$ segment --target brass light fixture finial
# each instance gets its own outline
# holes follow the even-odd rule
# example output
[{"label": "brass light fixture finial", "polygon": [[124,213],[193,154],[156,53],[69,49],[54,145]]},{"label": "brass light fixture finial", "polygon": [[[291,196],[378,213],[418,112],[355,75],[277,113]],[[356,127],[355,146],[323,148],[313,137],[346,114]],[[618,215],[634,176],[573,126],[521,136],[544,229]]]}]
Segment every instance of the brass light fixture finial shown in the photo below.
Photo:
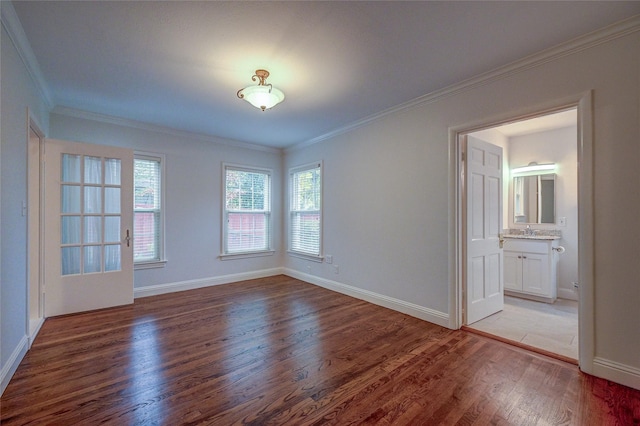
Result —
[{"label": "brass light fixture finial", "polygon": [[252,81],[258,80],[258,85],[254,86],[249,86],[242,89],[238,90],[237,94],[238,98],[245,100],[263,111],[270,108],[283,101],[285,96],[283,92],[276,88],[274,88],[272,84],[267,84],[266,81],[270,74],[267,70],[262,69],[258,69],[252,77]]},{"label": "brass light fixture finial", "polygon": [[[268,78],[270,74],[267,70],[260,69],[255,71],[255,75],[252,77],[252,81],[256,81],[256,76],[260,81],[258,85],[264,86],[268,84],[265,83],[266,78]],[[271,86],[273,85],[269,84],[267,85],[273,87]]]}]

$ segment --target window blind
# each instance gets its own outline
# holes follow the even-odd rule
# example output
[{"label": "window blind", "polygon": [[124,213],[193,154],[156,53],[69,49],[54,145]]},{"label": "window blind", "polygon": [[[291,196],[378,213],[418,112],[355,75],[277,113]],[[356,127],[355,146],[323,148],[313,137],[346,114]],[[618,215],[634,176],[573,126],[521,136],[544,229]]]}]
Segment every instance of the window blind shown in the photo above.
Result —
[{"label": "window blind", "polygon": [[161,259],[161,166],[160,159],[144,158],[134,158],[134,262],[156,261]]},{"label": "window blind", "polygon": [[296,252],[320,257],[321,251],[321,164],[317,163],[307,167],[293,170],[290,175],[291,179],[290,233],[290,250]]},{"label": "window blind", "polygon": [[271,206],[270,200],[271,178],[269,171],[225,166],[225,220],[224,253],[229,254],[246,253],[271,250],[270,222]]}]

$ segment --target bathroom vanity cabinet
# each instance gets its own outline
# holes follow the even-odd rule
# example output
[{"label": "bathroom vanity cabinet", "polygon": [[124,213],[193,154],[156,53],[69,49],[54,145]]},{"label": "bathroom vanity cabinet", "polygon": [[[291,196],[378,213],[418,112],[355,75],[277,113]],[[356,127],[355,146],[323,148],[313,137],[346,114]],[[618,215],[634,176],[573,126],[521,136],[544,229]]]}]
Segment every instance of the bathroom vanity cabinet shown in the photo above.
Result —
[{"label": "bathroom vanity cabinet", "polygon": [[505,240],[504,253],[504,284],[505,294],[553,303],[557,296],[557,255],[553,248],[558,247],[558,239],[510,238]]}]

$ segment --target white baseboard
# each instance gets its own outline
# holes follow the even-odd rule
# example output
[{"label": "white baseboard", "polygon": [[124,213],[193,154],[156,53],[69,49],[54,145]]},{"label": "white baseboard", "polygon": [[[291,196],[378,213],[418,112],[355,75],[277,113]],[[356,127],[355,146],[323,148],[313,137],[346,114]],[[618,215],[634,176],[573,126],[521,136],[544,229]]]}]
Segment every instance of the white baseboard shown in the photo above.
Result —
[{"label": "white baseboard", "polygon": [[138,298],[175,292],[231,283],[241,281],[266,277],[284,274],[284,268],[277,267],[269,269],[226,275],[215,277],[176,282],[156,285],[134,288],[134,298]]},{"label": "white baseboard", "polygon": [[381,306],[436,324],[445,327],[449,328],[449,315],[442,312],[427,308],[397,299],[337,282],[301,272],[288,268],[284,268],[284,274],[303,281],[362,300]]},{"label": "white baseboard", "polygon": [[4,364],[0,373],[0,396],[3,393],[28,350],[29,340],[26,334],[24,335],[5,364]]},{"label": "white baseboard", "polygon": [[602,378],[630,387],[635,389],[640,390],[640,369],[605,359],[596,357],[593,362],[593,375]]},{"label": "white baseboard", "polygon": [[557,294],[558,298],[559,298],[578,301],[578,295],[576,291],[572,289],[558,288],[557,290]]},{"label": "white baseboard", "polygon": [[41,328],[45,321],[44,317],[36,320],[36,322],[35,326],[31,326],[31,322],[30,325],[30,332],[29,330],[30,336],[29,334],[28,348],[32,348],[31,347]]}]

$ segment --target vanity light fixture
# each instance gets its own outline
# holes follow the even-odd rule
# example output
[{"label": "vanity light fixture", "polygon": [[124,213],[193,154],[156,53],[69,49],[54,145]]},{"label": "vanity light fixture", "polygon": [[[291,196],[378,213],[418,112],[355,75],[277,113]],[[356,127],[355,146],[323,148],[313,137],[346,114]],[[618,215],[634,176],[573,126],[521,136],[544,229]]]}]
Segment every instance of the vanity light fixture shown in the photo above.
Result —
[{"label": "vanity light fixture", "polygon": [[523,173],[537,171],[542,171],[549,172],[555,170],[555,163],[545,164],[537,164],[536,161],[528,164],[529,165],[512,169],[511,172],[513,174]]},{"label": "vanity light fixture", "polygon": [[266,70],[262,69],[258,69],[252,77],[252,81],[258,81],[258,84],[254,86],[248,86],[242,89],[238,90],[237,94],[238,98],[246,100],[254,106],[264,111],[271,108],[284,100],[285,95],[282,91],[266,83],[266,78],[271,74]]}]

